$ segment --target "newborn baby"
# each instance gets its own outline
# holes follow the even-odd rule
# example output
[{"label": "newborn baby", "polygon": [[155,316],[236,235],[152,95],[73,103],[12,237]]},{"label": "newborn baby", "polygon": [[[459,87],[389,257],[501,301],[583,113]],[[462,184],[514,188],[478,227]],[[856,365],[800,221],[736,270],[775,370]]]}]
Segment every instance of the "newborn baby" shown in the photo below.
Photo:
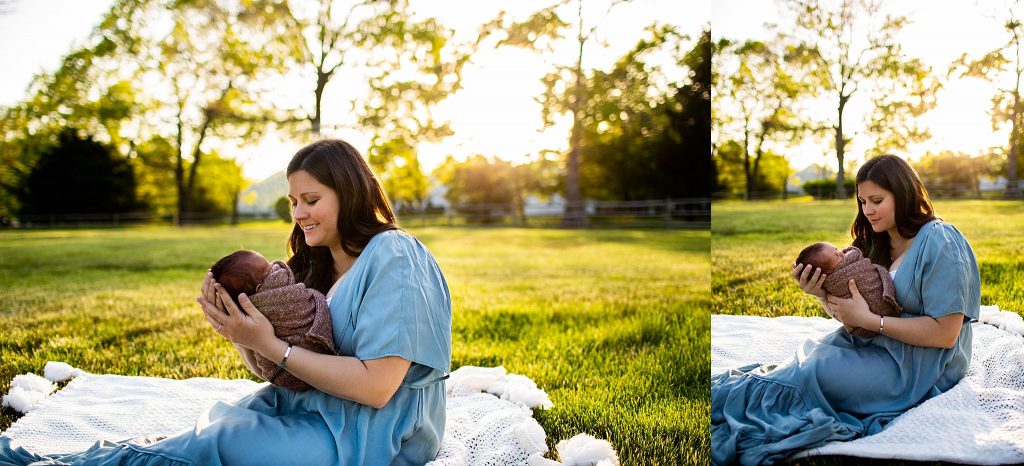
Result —
[{"label": "newborn baby", "polygon": [[[324,295],[316,290],[306,288],[304,284],[295,282],[293,273],[285,263],[280,261],[268,262],[260,253],[249,250],[239,250],[219,260],[210,268],[214,278],[229,294],[236,304],[240,293],[246,293],[250,300],[272,324],[278,337],[291,344],[322,354],[336,354],[331,319]],[[259,377],[276,385],[299,391],[310,390],[311,386],[279,367],[277,363],[258,354],[254,354]]]},{"label": "newborn baby", "polygon": [[[851,298],[852,294],[849,288],[849,279],[855,279],[858,289],[873,313],[883,316],[898,316],[903,312],[896,300],[894,284],[887,269],[873,263],[863,255],[859,249],[851,246],[841,251],[835,246],[826,242],[819,242],[806,247],[796,259],[796,263],[819,267],[827,277],[822,287],[829,294],[843,298]],[[878,333],[857,327],[850,332],[863,337],[874,337]]]}]

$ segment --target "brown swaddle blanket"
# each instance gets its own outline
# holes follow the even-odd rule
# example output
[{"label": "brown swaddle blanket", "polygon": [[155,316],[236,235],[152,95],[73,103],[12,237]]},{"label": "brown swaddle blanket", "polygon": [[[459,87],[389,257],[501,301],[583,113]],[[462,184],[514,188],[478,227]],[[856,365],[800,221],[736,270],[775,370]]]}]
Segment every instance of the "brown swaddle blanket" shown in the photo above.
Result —
[{"label": "brown swaddle blanket", "polygon": [[[852,294],[849,288],[849,280],[854,279],[861,294],[868,304],[870,310],[877,315],[886,316],[897,316],[904,312],[896,300],[894,285],[887,269],[872,262],[863,256],[862,252],[857,248],[852,246],[843,250],[844,256],[837,267],[825,280],[823,287],[827,293],[843,298],[851,298]],[[855,328],[851,333],[864,337],[874,337],[878,333],[861,328]]]},{"label": "brown swaddle blanket", "polygon": [[[284,262],[274,261],[268,274],[259,291],[250,297],[251,302],[267,317],[274,327],[276,336],[293,345],[322,354],[336,354],[331,317],[323,294],[300,283],[296,283],[292,271]],[[276,362],[266,358],[259,354],[255,354],[256,364],[261,378],[276,385],[299,391],[306,391],[312,387],[288,372],[279,368]]]}]

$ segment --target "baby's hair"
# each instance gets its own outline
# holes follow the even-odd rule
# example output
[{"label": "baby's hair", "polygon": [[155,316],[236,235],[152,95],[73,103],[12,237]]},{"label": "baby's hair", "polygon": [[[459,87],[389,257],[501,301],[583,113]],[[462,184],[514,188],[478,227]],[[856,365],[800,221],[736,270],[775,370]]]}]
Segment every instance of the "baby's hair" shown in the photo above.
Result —
[{"label": "baby's hair", "polygon": [[260,271],[254,269],[251,265],[251,259],[258,257],[262,258],[257,251],[243,249],[223,257],[211,266],[213,277],[228,293],[236,303],[240,293],[246,293],[248,297],[255,293],[256,289],[265,277],[260,276]]},{"label": "baby's hair", "polygon": [[830,244],[826,242],[817,242],[803,249],[799,254],[796,260],[796,264],[810,264],[821,269],[821,264],[815,261],[820,257],[818,257]]}]

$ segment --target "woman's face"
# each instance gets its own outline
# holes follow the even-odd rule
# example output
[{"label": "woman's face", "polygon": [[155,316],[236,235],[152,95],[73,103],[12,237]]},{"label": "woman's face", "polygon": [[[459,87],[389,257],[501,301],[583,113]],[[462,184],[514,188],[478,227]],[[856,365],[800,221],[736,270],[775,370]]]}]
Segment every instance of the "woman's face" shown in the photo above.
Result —
[{"label": "woman's face", "polygon": [[857,185],[857,196],[863,213],[870,223],[874,232],[879,233],[894,230],[896,226],[894,210],[894,206],[895,202],[893,194],[871,181],[865,181]]},{"label": "woman's face", "polygon": [[320,246],[335,247],[340,246],[340,235],[337,228],[337,222],[339,210],[339,199],[334,190],[318,181],[314,177],[304,170],[299,170],[288,176],[289,191],[288,197],[292,207],[292,216],[298,226],[303,230],[306,244],[311,247]]}]

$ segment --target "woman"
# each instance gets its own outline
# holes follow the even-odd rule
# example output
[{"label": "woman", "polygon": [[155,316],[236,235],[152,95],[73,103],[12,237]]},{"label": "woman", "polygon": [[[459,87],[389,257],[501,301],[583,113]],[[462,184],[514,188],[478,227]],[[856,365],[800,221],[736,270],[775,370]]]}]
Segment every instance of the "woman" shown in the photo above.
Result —
[{"label": "woman", "polygon": [[[713,377],[711,389],[712,459],[715,464],[764,464],[783,459],[794,453],[832,441],[851,439],[880,432],[888,422],[908,409],[953,387],[967,373],[971,350],[971,320],[977,320],[980,308],[980,276],[974,253],[960,231],[936,218],[925,188],[912,168],[902,159],[890,155],[873,158],[860,168],[856,177],[858,212],[851,228],[852,242],[874,262],[891,270],[898,299],[905,313],[898,317],[883,318],[871,312],[852,279],[850,300],[828,295],[820,288],[826,277],[820,270],[794,263],[792,274],[802,290],[816,297],[826,314],[845,325],[818,341],[808,340],[801,345],[794,358],[779,366],[750,365]],[[864,338],[849,333],[855,326],[880,333],[874,338]]]},{"label": "woman", "polygon": [[[445,385],[451,357],[451,302],[446,282],[432,255],[420,242],[399,230],[389,202],[366,162],[352,146],[340,140],[321,140],[298,151],[286,169],[295,224],[288,243],[290,268],[306,285],[327,294],[339,355],[325,355],[290,346],[276,337],[270,323],[242,294],[237,307],[208,272],[202,287],[202,297],[197,299],[212,327],[235,345],[247,366],[254,370],[254,356],[258,352],[316,389],[300,392],[269,385],[231,405],[219,402],[201,416],[193,430],[165,439],[137,439],[129,443],[98,443],[87,452],[56,459],[77,464],[153,464],[232,465],[237,464],[356,465],[423,464],[433,459],[439,450],[445,424]],[[22,450],[0,448],[0,459],[22,464],[45,459]]]}]

